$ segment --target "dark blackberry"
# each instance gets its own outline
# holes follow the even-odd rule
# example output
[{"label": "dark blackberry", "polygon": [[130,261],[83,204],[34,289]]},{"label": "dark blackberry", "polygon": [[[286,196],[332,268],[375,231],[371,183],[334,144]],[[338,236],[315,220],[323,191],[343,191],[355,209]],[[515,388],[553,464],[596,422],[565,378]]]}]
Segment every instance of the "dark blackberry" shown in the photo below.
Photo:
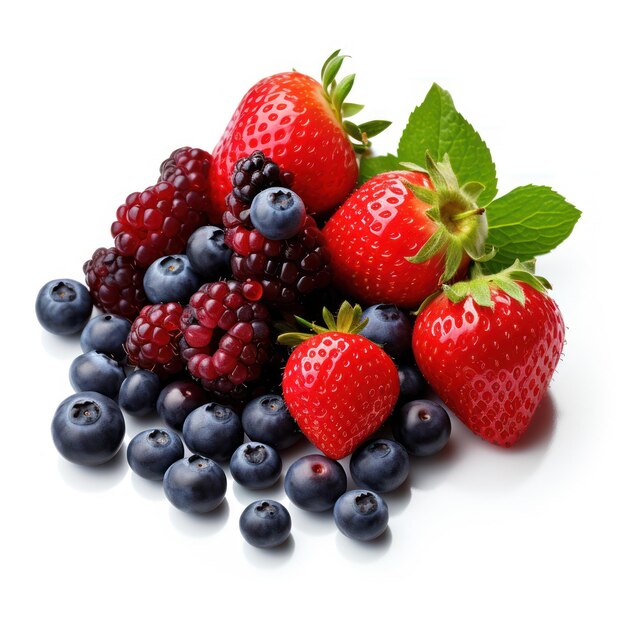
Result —
[{"label": "dark blackberry", "polygon": [[268,158],[260,151],[255,151],[250,156],[239,159],[235,164],[231,179],[234,197],[241,202],[249,205],[253,199],[261,190],[276,186],[290,187],[293,181],[293,176],[288,172],[281,173],[278,165]]},{"label": "dark blackberry", "polygon": [[83,266],[85,280],[95,304],[106,313],[110,313],[120,315],[130,320],[134,319],[147,301],[143,286],[144,270],[139,268],[133,258],[120,255],[115,248],[98,248],[93,254],[92,258],[85,262]]}]

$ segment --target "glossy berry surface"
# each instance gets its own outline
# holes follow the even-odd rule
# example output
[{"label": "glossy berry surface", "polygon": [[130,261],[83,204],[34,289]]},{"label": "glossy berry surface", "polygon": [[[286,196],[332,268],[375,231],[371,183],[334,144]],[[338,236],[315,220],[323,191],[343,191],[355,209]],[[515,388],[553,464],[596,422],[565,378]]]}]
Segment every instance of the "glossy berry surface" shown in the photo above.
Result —
[{"label": "glossy berry surface", "polygon": [[286,449],[302,438],[302,434],[297,424],[291,415],[282,396],[274,394],[266,394],[250,401],[244,408],[242,414],[242,425],[247,436],[252,440],[264,443],[278,450]]},{"label": "glossy berry surface", "polygon": [[83,465],[99,465],[107,462],[115,456],[122,445],[125,433],[125,424],[123,416],[117,404],[108,397],[96,392],[80,392],[66,398],[56,410],[51,427],[54,444],[61,455],[69,461]]},{"label": "glossy berry surface", "polygon": [[306,218],[306,209],[300,197],[289,189],[282,187],[273,187],[262,191],[255,196],[250,206],[250,218],[253,225],[265,238],[272,240],[280,240],[289,239],[297,235],[302,228]]},{"label": "glossy berry surface", "polygon": [[411,454],[417,456],[430,456],[440,451],[448,442],[451,432],[451,422],[447,411],[439,404],[426,400],[414,400],[396,408],[393,420],[393,433],[396,440]]},{"label": "glossy berry surface", "polygon": [[413,364],[403,364],[398,366],[398,373],[400,385],[400,398],[405,401],[417,399],[424,395],[428,386],[423,376],[417,367]]},{"label": "glossy berry surface", "polygon": [[239,445],[243,443],[244,433],[239,416],[230,408],[214,403],[208,403],[192,411],[187,417],[183,426],[183,439],[188,448],[193,452],[220,462],[228,462]]},{"label": "glossy berry surface", "polygon": [[382,535],[387,528],[389,518],[388,507],[384,499],[373,491],[353,490],[347,492],[340,497],[334,505],[333,516],[338,529],[348,538],[363,541],[370,541]]},{"label": "glossy berry surface", "polygon": [[148,429],[137,434],[130,442],[127,449],[127,460],[132,470],[141,477],[151,480],[163,480],[164,474],[171,465],[184,457],[184,447],[180,438],[174,431],[167,429]]},{"label": "glossy berry surface", "polygon": [[187,256],[180,254],[162,257],[153,262],[146,271],[144,278],[144,290],[149,301],[153,303],[175,302],[186,303],[190,297],[201,285],[203,279],[193,269]]},{"label": "glossy berry surface", "polygon": [[89,293],[85,286],[72,279],[59,279],[47,282],[40,290],[36,299],[36,314],[39,322],[44,329],[54,334],[61,335],[68,335],[80,332],[89,320],[93,306]]},{"label": "glossy berry surface", "polygon": [[365,309],[363,313],[363,319],[367,318],[368,324],[360,334],[382,347],[391,357],[399,359],[411,352],[411,343],[413,324],[408,315],[394,305],[378,304]]},{"label": "glossy berry surface", "polygon": [[70,382],[75,391],[95,391],[111,398],[116,398],[125,377],[124,369],[119,362],[105,354],[92,350],[75,358],[71,364],[69,372]]},{"label": "glossy berry surface", "polygon": [[171,182],[160,182],[143,191],[130,194],[116,212],[117,220],[112,224],[111,232],[115,240],[115,247],[121,255],[134,258],[140,267],[146,268],[159,257],[180,253],[184,250],[189,236],[206,220],[201,196],[191,195],[179,190]]},{"label": "glossy berry surface", "polygon": [[164,491],[167,498],[175,507],[185,512],[202,514],[207,513],[217,508],[223,501],[226,491],[227,483],[225,474],[219,465],[210,459],[195,454],[190,457],[178,460],[169,467],[164,475],[163,482]]},{"label": "glossy berry surface", "polygon": [[173,381],[164,387],[158,397],[156,406],[158,415],[171,428],[182,431],[184,423],[189,413],[206,403],[208,398],[205,390],[193,381],[189,380]]},{"label": "glossy berry surface", "polygon": [[154,373],[147,370],[137,369],[130,372],[122,383],[119,392],[118,403],[123,410],[131,414],[142,417],[154,412],[156,409],[157,400],[161,391],[161,382],[158,376]]},{"label": "glossy berry surface", "polygon": [[139,267],[133,258],[121,256],[115,248],[97,248],[89,260],[84,263],[83,268],[85,280],[95,304],[106,313],[117,314],[132,321],[147,302],[143,286],[144,270]]},{"label": "glossy berry surface", "polygon": [[306,510],[316,512],[331,509],[338,497],[346,491],[347,485],[347,477],[344,469],[338,462],[320,454],[311,454],[300,458],[291,465],[286,474],[284,484],[285,491],[290,500],[297,506]]},{"label": "glossy berry surface", "polygon": [[125,360],[126,356],[124,345],[132,324],[125,318],[121,316],[112,314],[104,314],[92,318],[87,324],[81,333],[80,342],[81,348],[84,353],[93,350],[106,354],[119,361]]},{"label": "glossy berry surface", "polygon": [[404,448],[397,442],[385,439],[378,439],[364,443],[353,453],[350,462],[350,473],[357,487],[364,489],[369,489],[379,493],[385,493],[397,489],[408,478],[410,466],[408,454]]},{"label": "glossy berry surface", "polygon": [[201,276],[204,281],[216,281],[222,279],[230,274],[230,259],[233,251],[224,243],[224,230],[216,226],[208,225],[198,228],[189,238],[186,249],[186,254],[193,270]]},{"label": "glossy berry surface", "polygon": [[291,517],[287,509],[280,503],[273,500],[259,500],[252,503],[245,508],[240,517],[239,526],[241,534],[248,543],[259,548],[272,548],[285,542],[290,535],[291,527]]},{"label": "glossy berry surface", "polygon": [[133,323],[125,345],[129,364],[152,371],[163,377],[177,373],[185,366],[179,350],[180,320],[183,309],[179,303],[165,303],[145,306]]},{"label": "glossy berry surface", "polygon": [[230,460],[230,469],[233,479],[241,485],[250,489],[262,489],[270,487],[277,482],[280,477],[282,469],[282,461],[280,456],[273,448],[260,442],[250,441],[239,446],[233,454]]}]

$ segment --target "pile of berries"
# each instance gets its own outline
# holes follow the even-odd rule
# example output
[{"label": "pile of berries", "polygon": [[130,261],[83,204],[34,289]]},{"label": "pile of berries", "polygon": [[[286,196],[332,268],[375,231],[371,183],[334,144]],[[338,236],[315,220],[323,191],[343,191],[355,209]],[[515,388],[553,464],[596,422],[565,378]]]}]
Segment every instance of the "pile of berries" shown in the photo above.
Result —
[{"label": "pile of berries", "polygon": [[[522,261],[488,275],[479,266],[487,259],[485,211],[476,204],[482,184],[459,184],[447,157],[437,164],[427,155],[427,171],[384,172],[356,188],[358,168],[355,155],[386,122],[340,122],[350,113],[334,78],[344,57],[334,53],[324,66],[322,83],[292,71],[262,80],[247,94],[212,155],[202,149],[180,148],[162,163],[157,183],[125,198],[111,227],[113,242],[97,249],[83,267],[86,286],[68,278],[48,282],[37,295],[36,312],[42,327],[55,334],[79,334],[82,353],[70,365],[70,382],[75,391],[58,406],[51,426],[55,447],[68,461],[89,465],[105,464],[119,452],[125,436],[125,415],[158,416],[160,422],[133,437],[127,448],[128,464],[141,478],[162,481],[166,498],[178,509],[205,514],[221,506],[227,489],[226,465],[233,480],[253,492],[275,486],[284,471],[281,453],[305,437],[321,452],[299,457],[284,473],[284,491],[290,503],[307,511],[332,511],[339,531],[351,538],[368,542],[384,533],[390,516],[383,495],[400,487],[410,476],[411,457],[434,455],[446,447],[452,428],[445,406],[430,399],[435,392],[468,427],[489,442],[509,447],[523,435],[549,383],[564,346],[564,325],[557,306],[546,294],[547,283]],[[282,503],[263,497],[247,505],[240,518],[240,532],[252,546],[271,547],[283,543],[291,533],[291,515]],[[337,460],[349,457],[350,484],[344,466]],[[414,322],[408,310],[422,304]],[[348,297],[369,306],[349,305]]]}]

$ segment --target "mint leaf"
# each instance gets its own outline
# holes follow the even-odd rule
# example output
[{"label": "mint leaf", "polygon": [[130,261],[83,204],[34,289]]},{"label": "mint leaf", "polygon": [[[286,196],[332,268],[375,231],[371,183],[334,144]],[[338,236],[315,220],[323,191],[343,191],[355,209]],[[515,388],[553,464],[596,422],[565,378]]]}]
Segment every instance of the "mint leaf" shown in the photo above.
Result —
[{"label": "mint leaf", "polygon": [[363,157],[360,162],[359,181],[359,186],[376,175],[384,172],[407,169],[400,165],[399,160],[394,155],[388,154],[383,156],[371,157]]},{"label": "mint leaf", "polygon": [[572,231],[581,213],[562,196],[547,186],[526,185],[515,189],[493,201],[487,208],[487,217],[489,228],[487,242],[497,248],[496,256],[485,264],[490,270],[496,270],[510,265],[517,259],[524,261],[539,255],[548,253],[566,239]]},{"label": "mint leaf", "polygon": [[428,150],[436,161],[441,161],[445,153],[449,155],[452,167],[461,185],[469,182],[478,181],[486,187],[480,197],[480,204],[487,205],[497,194],[497,183],[496,170],[489,149],[476,131],[456,109],[449,93],[434,83],[424,101],[411,114],[398,146],[398,159],[403,162],[412,162],[425,167],[425,155]]}]

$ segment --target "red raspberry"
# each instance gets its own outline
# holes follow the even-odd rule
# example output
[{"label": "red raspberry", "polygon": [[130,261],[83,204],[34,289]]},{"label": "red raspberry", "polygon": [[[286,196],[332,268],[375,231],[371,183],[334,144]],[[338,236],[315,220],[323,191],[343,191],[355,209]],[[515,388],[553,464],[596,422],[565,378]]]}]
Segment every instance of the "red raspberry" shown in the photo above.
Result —
[{"label": "red raspberry", "polygon": [[143,288],[144,271],[140,269],[132,258],[122,256],[113,248],[98,248],[89,260],[84,263],[83,267],[86,283],[96,305],[106,313],[118,314],[131,320],[135,318],[147,300]]},{"label": "red raspberry", "polygon": [[190,374],[199,379],[205,388],[226,395],[241,393],[241,386],[260,377],[262,372],[262,366],[270,359],[273,345],[270,338],[269,311],[258,299],[259,285],[251,281],[244,283],[232,280],[204,284],[193,296],[181,319],[183,338],[181,344],[183,357],[187,362],[187,368]]},{"label": "red raspberry", "polygon": [[146,267],[160,257],[182,252],[190,235],[206,221],[206,214],[203,210],[202,196],[196,193],[188,194],[175,188],[173,183],[162,181],[142,192],[136,192],[128,196],[125,203],[117,209],[117,221],[112,224],[111,231],[115,239],[115,247],[121,255],[134,257],[140,267]]},{"label": "red raspberry", "polygon": [[162,377],[177,373],[184,367],[184,362],[179,352],[180,320],[183,309],[179,303],[165,303],[145,306],[133,323],[125,345],[129,363],[144,369],[153,371]]},{"label": "red raspberry", "polygon": [[202,149],[186,147],[182,147],[174,151],[161,165],[159,182],[164,181],[172,183],[177,191],[184,193],[187,203],[192,206],[197,206],[206,213],[210,213],[210,206],[208,176],[212,158],[210,154]]}]

